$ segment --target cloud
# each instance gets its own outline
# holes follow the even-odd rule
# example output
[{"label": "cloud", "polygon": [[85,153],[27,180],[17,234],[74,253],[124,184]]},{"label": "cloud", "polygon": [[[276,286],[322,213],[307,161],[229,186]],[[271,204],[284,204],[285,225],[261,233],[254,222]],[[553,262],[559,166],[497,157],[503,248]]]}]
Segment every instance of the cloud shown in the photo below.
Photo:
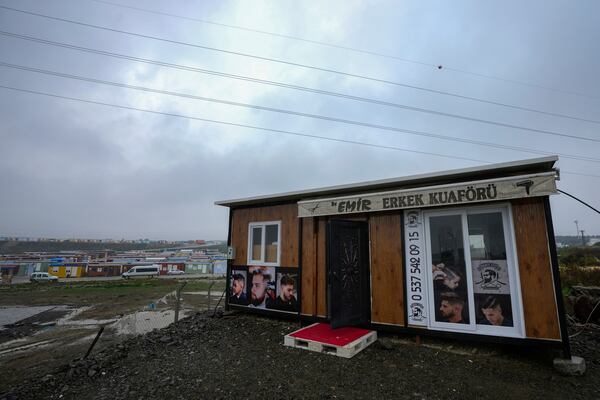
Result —
[{"label": "cloud", "polygon": [[[0,188],[0,234],[132,238],[226,238],[227,210],[213,205],[214,201],[471,166],[472,162],[346,144],[22,94],[0,89]],[[146,7],[220,22],[340,44],[445,66],[440,69],[277,37],[125,10],[90,3],[64,0],[51,6],[25,0],[19,7],[187,42],[342,71],[539,109],[599,119],[598,100],[451,71],[451,67],[595,95],[600,92],[600,82],[595,75],[600,63],[591,39],[598,33],[596,4],[575,8],[557,4],[543,8],[513,3],[467,6],[446,3],[346,2],[217,2],[149,3]],[[597,144],[497,127],[236,80],[120,60],[1,38],[0,49],[6,61],[164,90],[460,137],[596,157]],[[598,125],[539,115],[316,70],[87,29],[1,13],[0,21],[7,30],[169,62],[517,124],[593,137]],[[337,138],[498,162],[535,156],[526,153],[488,148],[313,119],[43,76],[2,68],[1,84],[159,111]],[[600,221],[562,196],[552,198],[557,233],[570,233],[573,218],[586,222],[586,232],[600,232]],[[559,185],[592,202],[599,195],[595,178],[564,174]],[[561,159],[561,169],[600,175],[597,163]],[[566,21],[557,31],[556,20]]]}]

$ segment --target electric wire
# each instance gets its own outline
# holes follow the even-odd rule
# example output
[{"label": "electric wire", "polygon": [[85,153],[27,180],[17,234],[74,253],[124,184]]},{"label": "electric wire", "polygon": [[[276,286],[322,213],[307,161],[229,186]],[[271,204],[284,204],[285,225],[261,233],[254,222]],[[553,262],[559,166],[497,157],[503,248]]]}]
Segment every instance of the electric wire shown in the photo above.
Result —
[{"label": "electric wire", "polygon": [[[290,131],[230,122],[209,119],[151,110],[84,99],[25,89],[0,85],[0,88],[21,92],[77,102],[92,104],[115,108],[166,116],[193,120],[229,126],[253,129],[273,133],[284,134],[315,139],[363,146],[384,149],[413,153],[475,162],[486,164],[492,163],[489,161],[445,154],[402,148],[394,146],[381,145],[370,143],[329,137]],[[582,175],[590,177],[600,178],[600,175],[584,174],[569,171],[561,170],[561,174],[567,174]]]},{"label": "electric wire", "polygon": [[582,200],[573,195],[570,194],[562,190],[558,189],[557,189],[559,192],[564,194],[570,197],[584,205],[591,209],[597,213],[600,214],[600,211]]},{"label": "electric wire", "polygon": [[[0,35],[68,49],[138,62],[161,66],[205,74],[278,87],[341,98],[357,101],[430,114],[498,126],[516,129],[527,130],[537,132],[536,128],[531,128],[523,126],[484,119],[413,106],[336,92],[262,79],[205,69],[138,57],[73,45],[62,42],[57,42],[25,35],[17,34],[0,30]],[[587,122],[600,124],[600,120],[578,119]]]},{"label": "electric wire", "polygon": [[7,63],[0,61],[0,66],[10,68],[69,79],[82,81],[141,91],[215,103],[279,113],[336,122],[389,131],[394,134],[408,134],[427,137],[455,142],[459,142],[489,147],[519,151],[538,154],[550,155],[557,154],[565,158],[600,163],[600,159],[576,155],[544,151],[520,146],[513,146],[488,142],[443,135],[394,127],[385,126],[315,114],[304,113],[291,110],[281,109],[256,105],[200,96],[184,93],[151,88],[104,80],[42,69]]},{"label": "electric wire", "polygon": [[566,171],[561,169],[560,173],[562,174],[566,174],[582,176],[587,177],[600,177],[600,175],[597,175],[585,173],[570,171]]},{"label": "electric wire", "polygon": [[589,314],[581,329],[577,332],[573,334],[569,335],[569,338],[573,338],[577,336],[583,332],[586,328],[586,327],[589,322],[589,321],[599,305],[600,305],[600,301],[598,301]]},{"label": "electric wire", "polygon": [[370,143],[329,137],[277,129],[263,127],[218,120],[197,117],[180,114],[145,109],[79,98],[59,95],[51,93],[0,85],[0,88],[21,92],[72,101],[128,110],[179,118],[211,123],[238,127],[264,131],[310,138],[357,145],[407,152],[426,155],[456,159],[488,164],[488,161],[465,157],[448,155],[439,153],[429,152],[403,148],[394,146],[381,145]]},{"label": "electric wire", "polygon": [[475,72],[443,65],[426,62],[392,55],[379,52],[315,40],[308,39],[297,36],[284,34],[256,29],[230,24],[222,23],[170,13],[138,7],[126,5],[104,0],[89,0],[89,1],[121,8],[186,20],[195,22],[223,27],[242,31],[262,34],[280,38],[298,41],[327,47],[340,49],[363,54],[400,61],[433,68],[437,70],[441,69],[479,77],[509,83],[540,89],[595,99],[600,99],[600,97],[593,96],[585,93],[550,87],[528,82]]},{"label": "electric wire", "polygon": [[93,24],[62,18],[0,5],[0,9],[5,9],[11,11],[62,22],[121,34],[173,44],[228,54],[238,56],[303,68],[361,79],[386,84],[432,93],[488,104],[519,110],[565,118],[576,119],[580,118],[546,111],[509,104],[445,91],[428,88],[357,74],[350,73],[332,69],[261,56],[197,44],[180,41],[144,34],[121,30]]}]

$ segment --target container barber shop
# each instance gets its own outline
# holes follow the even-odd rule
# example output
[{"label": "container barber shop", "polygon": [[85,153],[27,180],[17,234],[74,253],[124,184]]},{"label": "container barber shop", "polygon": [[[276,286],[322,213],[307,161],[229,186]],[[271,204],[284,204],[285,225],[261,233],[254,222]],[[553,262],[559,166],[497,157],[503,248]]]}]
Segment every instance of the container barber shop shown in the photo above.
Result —
[{"label": "container barber shop", "polygon": [[555,164],[557,156],[522,161],[278,194],[222,201],[215,203],[230,208],[228,244],[229,248],[227,305],[230,309],[297,318],[306,323],[319,321],[330,323],[332,327],[358,326],[376,330],[510,342],[560,345],[568,358],[570,353],[562,300],[549,196],[557,194],[556,182],[559,177]]}]

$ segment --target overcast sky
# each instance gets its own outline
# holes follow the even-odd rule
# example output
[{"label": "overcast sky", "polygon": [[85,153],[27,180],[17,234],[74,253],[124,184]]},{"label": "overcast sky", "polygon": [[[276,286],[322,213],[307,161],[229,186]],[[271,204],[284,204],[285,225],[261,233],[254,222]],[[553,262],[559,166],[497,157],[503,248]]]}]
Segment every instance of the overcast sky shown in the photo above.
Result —
[{"label": "overcast sky", "polygon": [[[149,36],[288,62],[282,63],[120,33],[35,16],[0,8],[0,31],[161,62],[277,82],[580,137],[600,139],[600,2],[594,1],[358,1],[208,1],[110,0],[116,3],[181,16],[188,19],[120,7],[93,0],[0,0],[2,6]],[[223,239],[227,233],[227,209],[213,205],[214,201],[423,173],[542,156],[528,152],[488,147],[361,126],[81,81],[0,66],[0,85],[111,104],[437,154],[448,157],[323,140],[79,102],[0,88],[0,235],[59,237],[185,239]],[[0,35],[0,62],[136,86],[305,113],[567,155],[600,159],[600,143],[415,111],[123,59]],[[560,158],[560,188],[600,208],[600,161]],[[575,219],[588,234],[600,234],[600,216],[561,194],[552,198],[556,234],[575,234]],[[512,108],[409,88],[405,84],[520,107]],[[323,42],[370,52],[359,52],[310,42]],[[298,40],[251,31],[258,30],[309,40]],[[366,79],[328,72],[323,69],[370,77]],[[524,111],[522,107],[575,118]],[[297,66],[288,63],[315,66],[321,70]],[[249,28],[245,31],[220,24]]]}]

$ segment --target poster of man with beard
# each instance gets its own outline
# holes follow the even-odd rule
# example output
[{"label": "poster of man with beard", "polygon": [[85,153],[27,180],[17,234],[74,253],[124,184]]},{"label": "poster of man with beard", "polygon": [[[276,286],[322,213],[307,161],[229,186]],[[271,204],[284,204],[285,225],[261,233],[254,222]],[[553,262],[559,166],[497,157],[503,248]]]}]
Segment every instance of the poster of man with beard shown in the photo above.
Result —
[{"label": "poster of man with beard", "polygon": [[266,306],[268,308],[288,312],[298,312],[299,304],[297,300],[297,285],[298,275],[296,274],[284,272],[278,272],[283,269],[278,269],[276,282],[277,284],[277,295],[276,299]]},{"label": "poster of man with beard", "polygon": [[250,291],[250,307],[260,308],[263,309],[267,308],[276,297],[275,284],[275,267],[249,267],[248,280]]}]

